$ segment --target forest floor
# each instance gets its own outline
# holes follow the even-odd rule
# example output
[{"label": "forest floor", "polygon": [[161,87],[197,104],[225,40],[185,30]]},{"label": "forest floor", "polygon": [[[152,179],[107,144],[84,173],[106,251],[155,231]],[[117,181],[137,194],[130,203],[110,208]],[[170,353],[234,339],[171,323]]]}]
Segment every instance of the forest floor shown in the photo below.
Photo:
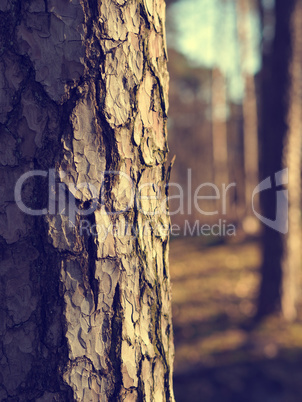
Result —
[{"label": "forest floor", "polygon": [[251,241],[240,244],[215,245],[205,247],[200,238],[173,239],[170,244],[170,267],[172,284],[174,339],[175,343],[174,386],[176,402],[302,402],[302,311],[299,311],[299,319],[293,324],[289,324],[277,317],[271,317],[254,329],[246,330],[246,324],[254,314],[259,280],[259,268],[261,261],[261,252],[258,241]]}]

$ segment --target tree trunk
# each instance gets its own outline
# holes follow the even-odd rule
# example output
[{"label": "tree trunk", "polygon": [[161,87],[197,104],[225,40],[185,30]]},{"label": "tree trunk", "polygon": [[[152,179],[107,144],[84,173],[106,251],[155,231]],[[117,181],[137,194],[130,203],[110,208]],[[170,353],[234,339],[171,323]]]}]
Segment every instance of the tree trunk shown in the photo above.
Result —
[{"label": "tree trunk", "polygon": [[[212,73],[212,135],[213,161],[214,183],[220,190],[224,184],[226,188],[229,184],[228,153],[227,118],[227,109],[226,86],[225,78],[218,68],[213,68]],[[229,207],[230,203],[229,195],[227,192],[226,197],[226,212],[230,213]],[[219,206],[219,200],[216,204]]]},{"label": "tree trunk", "polygon": [[1,259],[0,306],[0,400],[30,401],[173,401],[172,378],[173,353],[168,262],[168,236],[169,222],[165,198],[167,145],[166,124],[168,79],[167,73],[164,22],[164,1],[84,0],[63,1],[59,0],[4,1],[0,5],[1,60],[0,65],[0,176],[0,255]]},{"label": "tree trunk", "polygon": [[[237,3],[237,17],[238,35],[240,44],[240,48],[242,71],[244,82],[243,114],[244,162],[245,186],[245,212],[249,219],[253,216],[251,203],[253,190],[258,183],[259,176],[258,171],[258,122],[256,96],[255,84],[253,75],[245,70],[244,65],[246,62],[248,53],[250,32],[250,24],[249,22],[251,10],[250,0],[239,0]],[[257,194],[254,198],[254,205],[258,210],[259,202]]]},{"label": "tree trunk", "polygon": [[302,266],[301,253],[302,242],[301,241],[301,207],[302,203],[301,192],[301,166],[302,134],[302,74],[301,70],[302,60],[302,6],[300,1],[297,1],[293,14],[291,24],[293,53],[290,68],[291,81],[290,85],[288,121],[289,125],[288,131],[286,137],[283,158],[284,167],[288,169],[289,173],[288,178],[288,192],[289,196],[288,217],[288,233],[285,239],[285,254],[282,262],[284,278],[282,292],[282,309],[284,317],[288,320],[292,320],[296,318],[297,311],[296,310],[301,282],[301,270]]},{"label": "tree trunk", "polygon": [[[287,191],[286,183],[281,177],[275,174],[289,167],[288,196],[289,229],[287,235],[269,226],[264,226],[264,247],[261,286],[258,302],[258,318],[272,313],[281,311],[288,320],[295,317],[298,281],[297,273],[301,266],[300,252],[301,224],[300,211],[301,183],[300,179],[301,169],[301,87],[300,28],[298,21],[301,17],[299,2],[276,0],[275,13],[275,36],[270,53],[264,53],[262,77],[262,109],[260,138],[262,139],[262,165],[263,179],[274,176],[278,187],[272,190],[267,190],[261,193],[262,212],[265,217],[276,221],[276,205],[277,191]],[[284,209],[281,214],[287,213]]]}]

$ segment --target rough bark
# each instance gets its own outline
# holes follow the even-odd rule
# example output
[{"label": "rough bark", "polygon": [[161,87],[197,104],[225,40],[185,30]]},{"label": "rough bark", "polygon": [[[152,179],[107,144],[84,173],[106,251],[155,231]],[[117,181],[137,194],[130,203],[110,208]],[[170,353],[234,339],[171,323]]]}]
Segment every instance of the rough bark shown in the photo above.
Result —
[{"label": "rough bark", "polygon": [[[300,183],[301,163],[301,128],[300,67],[301,63],[299,43],[300,41],[298,24],[300,5],[294,0],[288,1],[276,0],[275,11],[275,35],[270,52],[264,51],[262,77],[262,96],[260,133],[262,153],[262,167],[263,179],[269,176],[273,177],[278,172],[285,168],[289,168],[288,196],[289,200],[289,229],[288,234],[283,234],[268,226],[264,226],[262,276],[258,304],[258,318],[277,312],[282,312],[287,319],[293,319],[295,315],[297,296],[298,277],[297,273],[301,267],[300,248],[301,225],[300,208],[301,187]],[[273,220],[276,218],[276,189],[260,193],[263,215]],[[286,186],[277,187],[277,190],[286,190]]]},{"label": "rough bark", "polygon": [[[173,353],[168,264],[168,227],[167,204],[161,200],[165,195],[167,146],[166,123],[168,78],[167,74],[164,23],[164,0],[150,0],[75,0],[69,1],[55,0],[7,1],[0,2],[1,59],[0,66],[0,187],[0,244],[1,248],[0,317],[0,400],[29,401],[173,401],[172,378]],[[22,201],[33,210],[46,208],[47,215],[32,216],[22,212],[15,203],[14,187],[21,175],[34,169],[47,172],[47,177],[35,176],[25,182],[22,189]],[[82,212],[74,215],[74,225],[70,224],[71,212],[75,209]],[[97,208],[87,216],[82,214],[93,204]]]}]

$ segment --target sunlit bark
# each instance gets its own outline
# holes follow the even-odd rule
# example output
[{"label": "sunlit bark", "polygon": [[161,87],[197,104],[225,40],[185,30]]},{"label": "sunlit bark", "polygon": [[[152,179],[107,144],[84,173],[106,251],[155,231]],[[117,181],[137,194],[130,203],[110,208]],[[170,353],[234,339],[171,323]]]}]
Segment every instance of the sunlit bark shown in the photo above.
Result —
[{"label": "sunlit bark", "polygon": [[[0,187],[0,255],[1,259],[0,306],[0,400],[45,401],[173,401],[172,378],[173,353],[168,262],[168,228],[167,205],[157,195],[165,195],[167,146],[166,122],[168,82],[164,31],[165,5],[163,0],[149,1],[101,1],[21,0],[0,2],[1,45],[0,78]],[[14,187],[21,175],[34,169],[46,173],[47,177],[37,176],[23,184],[22,199],[26,206],[36,210],[49,207],[48,197],[53,201],[46,215],[34,217],[21,212],[15,202]],[[48,189],[49,169],[55,168],[58,173]],[[94,201],[97,207],[88,215],[82,214]],[[72,210],[76,208],[79,212],[73,218]]]}]

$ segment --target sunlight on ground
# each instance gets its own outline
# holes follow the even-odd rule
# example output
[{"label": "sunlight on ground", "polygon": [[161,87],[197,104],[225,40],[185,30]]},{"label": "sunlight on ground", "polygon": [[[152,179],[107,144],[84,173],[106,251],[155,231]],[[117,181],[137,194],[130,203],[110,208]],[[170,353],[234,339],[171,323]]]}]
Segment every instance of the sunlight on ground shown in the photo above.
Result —
[{"label": "sunlight on ground", "polygon": [[225,351],[235,349],[246,340],[245,332],[226,325],[229,320],[233,321],[233,326],[254,313],[254,306],[253,301],[256,295],[258,280],[257,268],[260,263],[260,251],[257,244],[237,245],[204,247],[198,238],[171,241],[170,264],[171,268],[173,300],[173,318],[175,334],[176,351],[175,370],[181,370],[192,364],[205,363],[215,351]]},{"label": "sunlight on ground", "polygon": [[[175,389],[177,401],[243,401],[242,394],[251,393],[244,401],[256,401],[260,402],[270,400],[286,402],[302,400],[295,396],[302,382],[301,356],[302,342],[302,331],[301,318],[297,323],[287,324],[277,317],[271,317],[253,330],[247,331],[244,325],[254,314],[259,280],[259,267],[261,263],[261,251],[258,242],[248,242],[241,244],[218,245],[207,247],[203,246],[200,237],[171,240],[170,251],[170,264],[173,304],[173,318],[175,345]],[[274,392],[279,392],[278,398],[274,396]],[[262,373],[259,381],[259,373]]]}]

